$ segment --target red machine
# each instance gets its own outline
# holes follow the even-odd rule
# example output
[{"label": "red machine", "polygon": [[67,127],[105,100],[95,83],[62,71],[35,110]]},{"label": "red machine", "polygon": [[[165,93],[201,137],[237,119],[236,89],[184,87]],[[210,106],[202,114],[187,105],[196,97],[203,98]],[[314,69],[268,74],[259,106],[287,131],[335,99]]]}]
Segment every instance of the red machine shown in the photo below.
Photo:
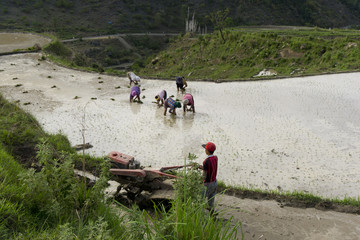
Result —
[{"label": "red machine", "polygon": [[180,166],[164,167],[159,170],[149,169],[140,167],[140,163],[137,161],[135,161],[133,156],[128,155],[118,152],[114,151],[109,154],[110,159],[114,162],[114,166],[119,168],[110,168],[110,172],[114,174],[114,175],[123,176],[135,177],[137,181],[151,181],[157,178],[164,177],[173,178],[177,176],[165,173],[165,171],[178,169],[184,166]]},{"label": "red machine", "polygon": [[183,166],[178,166],[164,167],[158,170],[157,169],[145,168],[140,166],[140,162],[136,161],[133,156],[128,155],[115,151],[114,151],[109,154],[109,157],[111,160],[112,167],[110,171],[114,176],[115,180],[122,184],[122,187],[127,191],[127,196],[130,200],[134,200],[140,195],[142,191],[147,191],[152,194],[156,190],[161,190],[166,191],[173,190],[172,183],[168,181],[163,181],[166,179],[174,179],[178,176],[165,172],[185,167]]}]

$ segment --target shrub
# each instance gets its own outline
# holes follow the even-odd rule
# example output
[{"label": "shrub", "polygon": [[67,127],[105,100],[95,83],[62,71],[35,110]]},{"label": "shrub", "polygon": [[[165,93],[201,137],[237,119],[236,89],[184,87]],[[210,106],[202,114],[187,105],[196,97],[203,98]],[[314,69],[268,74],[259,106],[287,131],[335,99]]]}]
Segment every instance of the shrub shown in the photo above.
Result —
[{"label": "shrub", "polygon": [[[44,141],[38,145],[39,152],[37,156],[42,167],[40,172],[36,172],[32,168],[20,174],[20,181],[23,185],[27,186],[26,190],[22,194],[24,199],[28,199],[23,204],[32,214],[36,214],[39,221],[45,221],[49,225],[55,224],[59,220],[65,220],[78,216],[85,219],[95,209],[103,202],[104,195],[103,191],[106,185],[106,179],[105,175],[101,175],[93,187],[88,188],[86,182],[76,176],[73,170],[74,163],[74,159],[73,155],[65,152],[58,152],[48,143]],[[103,169],[104,174],[108,169],[105,162],[99,167]]]},{"label": "shrub", "polygon": [[72,55],[72,51],[68,48],[61,42],[58,40],[52,41],[49,45],[44,48],[45,51],[51,54],[55,54],[54,55],[66,58],[70,57]]},{"label": "shrub", "polygon": [[56,6],[59,8],[69,9],[73,8],[73,2],[70,0],[57,0],[56,2]]},{"label": "shrub", "polygon": [[49,136],[48,141],[52,146],[54,146],[57,151],[62,151],[70,153],[75,153],[75,151],[73,147],[72,149],[70,142],[66,136],[59,133],[57,134],[53,134]]},{"label": "shrub", "polygon": [[84,54],[80,54],[78,53],[76,54],[75,55],[75,56],[73,60],[73,63],[78,66],[87,66],[88,62],[86,56]]}]

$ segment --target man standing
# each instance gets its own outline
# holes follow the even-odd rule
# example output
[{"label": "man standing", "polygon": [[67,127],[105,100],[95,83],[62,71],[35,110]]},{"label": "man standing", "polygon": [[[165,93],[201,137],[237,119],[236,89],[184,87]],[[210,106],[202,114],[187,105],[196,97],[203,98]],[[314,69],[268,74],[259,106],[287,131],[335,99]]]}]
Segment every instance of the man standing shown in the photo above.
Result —
[{"label": "man standing", "polygon": [[218,164],[218,160],[217,156],[213,155],[213,154],[216,149],[215,143],[209,142],[206,144],[201,145],[205,148],[205,153],[207,154],[207,158],[204,161],[202,166],[199,167],[203,170],[204,186],[206,187],[206,191],[204,195],[207,198],[210,212],[212,214],[214,214],[214,204],[217,187],[217,182],[216,180]]}]

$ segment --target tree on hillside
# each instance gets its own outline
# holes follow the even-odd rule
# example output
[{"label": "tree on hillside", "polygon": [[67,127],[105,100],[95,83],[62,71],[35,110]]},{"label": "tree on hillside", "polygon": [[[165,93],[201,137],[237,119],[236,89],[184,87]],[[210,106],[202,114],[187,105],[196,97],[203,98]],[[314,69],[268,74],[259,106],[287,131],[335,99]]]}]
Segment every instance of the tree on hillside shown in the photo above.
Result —
[{"label": "tree on hillside", "polygon": [[195,20],[195,10],[193,13],[192,18],[190,18],[190,8],[188,8],[188,12],[187,17],[185,20],[185,32],[190,32],[194,33],[198,32],[200,34],[207,34],[207,27],[206,24],[204,28],[201,28],[201,27],[197,20]]},{"label": "tree on hillside", "polygon": [[209,41],[207,37],[206,39],[203,35],[200,35],[198,36],[197,45],[199,45],[200,53],[200,59],[202,62],[203,58],[203,51],[206,46],[207,46]]},{"label": "tree on hillside", "polygon": [[215,30],[219,30],[223,41],[225,42],[224,33],[223,35],[223,30],[227,25],[228,27],[228,22],[232,20],[229,17],[228,19],[229,10],[227,7],[225,10],[221,10],[210,13],[207,17],[212,23],[213,25]]}]

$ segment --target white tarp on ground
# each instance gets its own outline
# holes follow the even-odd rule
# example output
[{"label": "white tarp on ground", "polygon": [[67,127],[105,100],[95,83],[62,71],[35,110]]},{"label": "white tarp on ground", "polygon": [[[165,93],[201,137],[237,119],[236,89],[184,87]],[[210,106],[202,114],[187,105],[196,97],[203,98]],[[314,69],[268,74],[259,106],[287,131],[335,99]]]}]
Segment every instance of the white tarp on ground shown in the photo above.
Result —
[{"label": "white tarp on ground", "polygon": [[277,71],[264,69],[261,71],[256,75],[254,77],[269,76],[275,76],[278,74],[275,72]]}]

